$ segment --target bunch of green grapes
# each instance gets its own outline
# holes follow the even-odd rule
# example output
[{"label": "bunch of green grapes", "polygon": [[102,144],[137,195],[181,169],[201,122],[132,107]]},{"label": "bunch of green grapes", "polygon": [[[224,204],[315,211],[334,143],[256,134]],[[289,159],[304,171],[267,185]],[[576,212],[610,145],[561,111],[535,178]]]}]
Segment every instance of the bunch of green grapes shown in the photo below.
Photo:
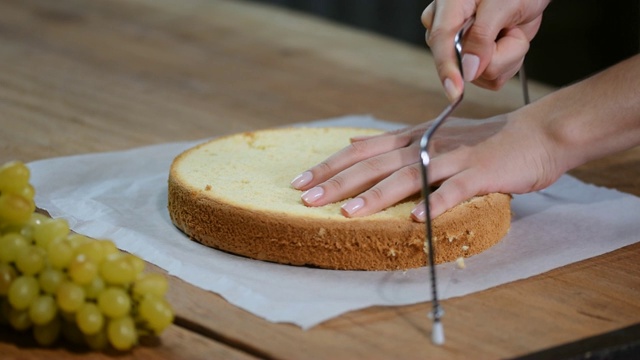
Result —
[{"label": "bunch of green grapes", "polygon": [[53,219],[35,212],[34,189],[29,182],[30,170],[22,162],[10,162],[0,168],[0,324],[7,324],[18,331],[31,331],[37,343],[47,346],[56,343],[60,337],[73,343],[86,345],[93,349],[105,349],[109,346],[118,350],[127,350],[136,345],[140,335],[158,335],[173,322],[173,312],[165,297],[168,285],[165,277],[159,274],[143,272],[145,264],[140,258],[118,250],[112,241],[94,239],[70,232],[68,223],[63,219]]}]

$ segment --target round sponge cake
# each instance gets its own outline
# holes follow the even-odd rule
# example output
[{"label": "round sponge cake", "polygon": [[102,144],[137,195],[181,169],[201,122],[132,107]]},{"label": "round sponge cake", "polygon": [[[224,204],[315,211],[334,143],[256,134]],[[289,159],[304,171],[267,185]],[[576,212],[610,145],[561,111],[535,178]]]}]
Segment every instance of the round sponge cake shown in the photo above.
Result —
[{"label": "round sponge cake", "polygon": [[[424,250],[425,226],[410,219],[410,213],[417,199],[407,199],[388,209],[366,217],[346,218],[340,212],[340,202],[320,207],[307,207],[300,201],[301,192],[290,187],[291,179],[346,146],[352,136],[378,134],[379,130],[334,127],[330,128],[284,128],[242,133],[215,139],[192,148],[176,157],[171,167],[168,183],[168,210],[174,224],[192,239],[210,247],[250,258],[286,264],[345,270],[394,270],[414,268],[427,265],[427,257]],[[441,215],[432,221],[436,263],[447,262],[479,253],[499,242],[509,230],[511,220],[510,195],[496,193],[472,198]]]}]

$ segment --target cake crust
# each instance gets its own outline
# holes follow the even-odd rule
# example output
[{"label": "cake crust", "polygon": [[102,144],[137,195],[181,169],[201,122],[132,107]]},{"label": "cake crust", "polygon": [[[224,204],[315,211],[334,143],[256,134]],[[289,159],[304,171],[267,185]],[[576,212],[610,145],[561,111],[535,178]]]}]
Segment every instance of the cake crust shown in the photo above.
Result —
[{"label": "cake crust", "polygon": [[[409,209],[415,205],[415,200],[406,200],[395,208],[376,216],[348,219],[339,214],[339,204],[329,209],[305,207],[299,199],[300,192],[289,187],[288,182],[279,186],[288,199],[290,193],[295,202],[280,209],[277,198],[267,200],[264,208],[245,200],[237,200],[223,182],[247,182],[245,178],[228,180],[228,168],[224,176],[197,181],[193,172],[206,171],[188,163],[190,158],[203,153],[216,154],[216,160],[229,148],[221,143],[241,144],[252,143],[248,148],[239,147],[238,151],[248,151],[246,155],[270,169],[268,157],[281,151],[278,146],[256,145],[256,139],[274,137],[274,144],[281,143],[283,138],[323,141],[323,137],[342,137],[345,142],[350,136],[372,132],[372,130],[335,128],[324,129],[308,128],[290,128],[239,134],[213,140],[188,150],[177,157],[172,164],[168,181],[168,210],[173,223],[190,238],[207,246],[254,259],[286,264],[342,270],[400,270],[425,266],[428,260],[424,250],[425,228],[423,223],[416,223],[409,218]],[[511,220],[510,195],[495,193],[473,198],[447,211],[432,221],[436,263],[448,262],[480,253],[500,241],[509,230]],[[309,166],[314,163],[292,164],[286,178],[291,178]],[[328,145],[318,157],[324,158],[336,150]],[[269,174],[263,174],[262,184],[269,188]],[[249,183],[241,191],[255,191]],[[338,139],[336,147],[349,144]],[[232,164],[231,171],[238,171],[238,164]],[[220,165],[214,161],[208,165],[214,168]],[[273,161],[282,161],[276,157]]]}]

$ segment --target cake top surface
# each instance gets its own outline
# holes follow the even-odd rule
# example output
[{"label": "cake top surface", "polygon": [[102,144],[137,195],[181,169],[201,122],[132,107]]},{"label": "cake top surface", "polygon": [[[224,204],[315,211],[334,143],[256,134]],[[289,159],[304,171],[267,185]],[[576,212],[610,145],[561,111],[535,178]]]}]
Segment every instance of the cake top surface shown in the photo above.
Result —
[{"label": "cake top surface", "polygon": [[[203,196],[246,209],[320,219],[343,221],[354,220],[343,217],[340,211],[341,202],[319,207],[307,207],[300,200],[301,191],[291,188],[290,181],[296,176],[348,145],[351,137],[361,135],[374,135],[382,132],[374,129],[344,128],[301,128],[274,129],[243,133],[215,139],[188,150],[176,158],[171,168],[171,176],[180,183]],[[415,204],[413,200],[400,203],[381,212],[360,219],[364,221],[379,219],[409,220],[409,215]]]}]

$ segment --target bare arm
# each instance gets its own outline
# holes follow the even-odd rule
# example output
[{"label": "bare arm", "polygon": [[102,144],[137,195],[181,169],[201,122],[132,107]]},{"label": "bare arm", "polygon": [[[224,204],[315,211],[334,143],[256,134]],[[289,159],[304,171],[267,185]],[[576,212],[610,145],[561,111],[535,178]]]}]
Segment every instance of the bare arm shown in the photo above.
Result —
[{"label": "bare arm", "polygon": [[[557,91],[529,105],[510,113],[485,121],[484,132],[468,131],[466,136],[450,137],[446,147],[436,152],[430,165],[430,182],[442,184],[430,197],[431,213],[434,217],[470,197],[493,192],[524,193],[541,189],[549,185],[565,172],[590,160],[640,145],[640,54],[588,79]],[[320,195],[312,198],[303,193],[303,201],[309,206],[319,206],[351,197],[355,197],[343,205],[345,217],[363,216],[382,210],[409,195],[419,191],[417,134],[424,130],[426,124],[418,127],[377,137],[359,140],[308,171],[304,179],[298,178],[292,182],[293,187],[305,190],[320,189]],[[412,213],[415,220],[424,221],[423,205],[419,205]]]}]

